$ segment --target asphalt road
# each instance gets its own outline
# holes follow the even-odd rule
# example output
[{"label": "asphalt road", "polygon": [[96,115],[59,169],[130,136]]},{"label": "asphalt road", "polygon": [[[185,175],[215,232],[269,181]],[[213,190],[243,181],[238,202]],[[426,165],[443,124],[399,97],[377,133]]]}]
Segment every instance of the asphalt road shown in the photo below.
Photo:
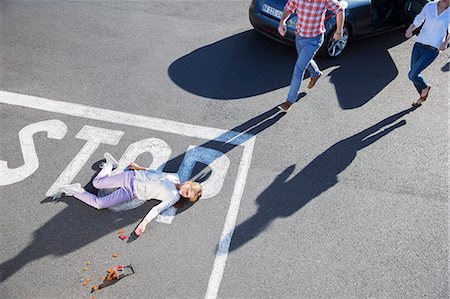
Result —
[{"label": "asphalt road", "polygon": [[[448,298],[448,231],[449,51],[442,53],[424,73],[433,87],[426,103],[414,112],[409,107],[417,95],[407,76],[413,40],[404,40],[402,29],[353,43],[343,58],[317,61],[324,74],[312,91],[302,85],[303,96],[286,115],[273,108],[285,99],[296,55],[294,49],[273,42],[253,31],[247,17],[248,1],[56,1],[0,1],[0,65],[1,183],[1,273],[0,292],[2,298],[91,298],[90,290],[110,266],[132,264],[137,273],[93,294],[97,298],[323,298],[327,297]],[[177,211],[170,224],[153,221],[140,239],[123,241],[118,238],[119,228],[129,235],[156,201],[126,212],[98,211],[70,197],[52,203],[45,195],[58,180],[82,183],[92,190],[90,183],[107,151],[119,158],[150,148],[153,152],[138,153],[137,161],[145,165],[165,165],[164,170],[192,175],[208,184],[210,197]]]}]

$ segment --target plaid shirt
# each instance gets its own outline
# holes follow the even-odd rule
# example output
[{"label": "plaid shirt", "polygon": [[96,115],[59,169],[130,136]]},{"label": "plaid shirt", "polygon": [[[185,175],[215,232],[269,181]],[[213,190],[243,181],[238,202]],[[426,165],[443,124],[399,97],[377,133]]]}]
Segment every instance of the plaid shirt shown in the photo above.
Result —
[{"label": "plaid shirt", "polygon": [[297,11],[297,20],[296,31],[297,35],[308,38],[311,38],[319,35],[325,32],[324,21],[326,12],[328,9],[334,12],[336,14],[341,13],[345,10],[340,5],[338,0],[289,0],[285,6],[284,9],[290,12],[291,14]]}]

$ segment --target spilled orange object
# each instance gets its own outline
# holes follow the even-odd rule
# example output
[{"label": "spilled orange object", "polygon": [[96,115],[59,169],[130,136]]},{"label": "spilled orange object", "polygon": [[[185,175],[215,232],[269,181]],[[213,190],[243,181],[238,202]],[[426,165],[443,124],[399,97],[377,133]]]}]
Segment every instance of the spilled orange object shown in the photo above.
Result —
[{"label": "spilled orange object", "polygon": [[90,278],[85,282],[84,281],[83,286],[85,286],[91,282],[92,281],[92,277]]}]

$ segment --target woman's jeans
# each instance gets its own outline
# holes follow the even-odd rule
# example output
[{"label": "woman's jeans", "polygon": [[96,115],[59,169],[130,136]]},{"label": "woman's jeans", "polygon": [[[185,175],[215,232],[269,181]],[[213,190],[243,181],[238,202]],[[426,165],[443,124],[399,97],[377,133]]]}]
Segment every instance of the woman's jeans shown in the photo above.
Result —
[{"label": "woman's jeans", "polygon": [[428,84],[424,77],[420,73],[433,62],[439,54],[439,50],[431,46],[426,45],[419,43],[415,43],[412,51],[411,60],[411,69],[408,74],[408,78],[412,81],[415,87],[420,94],[422,90],[428,87]]},{"label": "woman's jeans", "polygon": [[74,194],[74,197],[97,209],[108,208],[135,198],[134,191],[134,171],[126,171],[117,175],[111,176],[112,169],[112,165],[105,163],[103,168],[93,180],[93,186],[98,189],[120,188],[103,197],[99,197],[82,189],[78,192]]},{"label": "woman's jeans", "polygon": [[321,73],[318,67],[313,58],[318,50],[321,46],[324,40],[324,35],[322,34],[312,38],[301,37],[297,35],[295,41],[298,57],[294,69],[292,77],[289,91],[287,99],[288,102],[293,103],[297,100],[298,94],[305,71],[306,68],[309,73],[311,78],[315,78],[322,74]]}]

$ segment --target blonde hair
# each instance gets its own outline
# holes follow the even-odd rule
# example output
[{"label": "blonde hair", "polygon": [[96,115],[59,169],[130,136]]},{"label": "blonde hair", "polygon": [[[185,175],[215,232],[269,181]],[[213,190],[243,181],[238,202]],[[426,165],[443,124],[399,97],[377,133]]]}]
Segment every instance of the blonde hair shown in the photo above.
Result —
[{"label": "blonde hair", "polygon": [[174,205],[175,208],[181,208],[184,206],[184,202],[188,201],[189,202],[193,203],[200,199],[202,195],[203,189],[202,185],[199,184],[199,183],[191,181],[189,181],[190,185],[191,188],[195,189],[196,193],[196,195],[192,198],[185,198],[183,197],[176,203]]},{"label": "blonde hair", "polygon": [[191,181],[191,188],[195,189],[196,191],[196,196],[195,196],[189,200],[192,202],[194,202],[200,199],[202,195],[203,189],[202,185],[199,184],[199,183]]}]

